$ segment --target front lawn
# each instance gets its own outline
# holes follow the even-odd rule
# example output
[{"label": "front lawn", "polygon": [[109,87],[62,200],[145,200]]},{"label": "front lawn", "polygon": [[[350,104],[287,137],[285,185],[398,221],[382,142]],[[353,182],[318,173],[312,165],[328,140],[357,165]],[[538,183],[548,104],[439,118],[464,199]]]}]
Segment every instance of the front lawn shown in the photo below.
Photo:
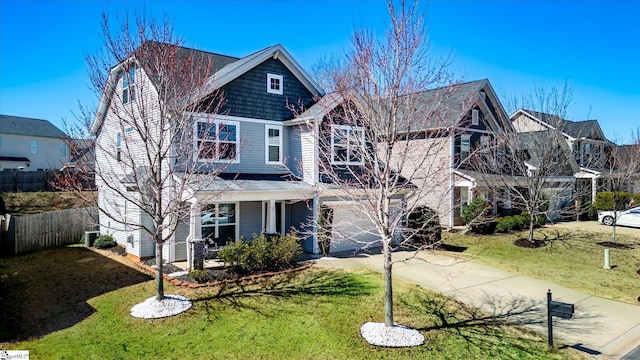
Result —
[{"label": "front lawn", "polygon": [[605,246],[598,244],[611,241],[611,233],[563,228],[560,224],[536,230],[535,240],[546,240],[547,246],[532,249],[515,246],[513,241],[527,237],[527,232],[479,236],[475,235],[447,234],[443,241],[449,245],[464,247],[468,249],[453,255],[466,258],[519,274],[550,281],[563,286],[597,296],[637,304],[640,293],[640,277],[635,273],[640,266],[640,239],[632,235],[618,235],[618,249],[609,245],[612,269],[603,269]]},{"label": "front lawn", "polygon": [[[31,357],[41,359],[187,359],[419,359],[580,359],[582,355],[570,349],[548,351],[545,339],[531,332],[509,325],[415,286],[400,282],[395,283],[396,321],[418,329],[428,338],[424,346],[404,349],[379,348],[368,345],[359,335],[359,327],[366,321],[382,321],[382,280],[378,274],[363,270],[351,271],[310,269],[299,273],[274,277],[252,285],[192,290],[166,285],[167,292],[185,295],[194,300],[194,307],[183,314],[165,319],[146,320],[129,317],[130,307],[153,295],[155,285],[146,275],[130,273],[130,268],[83,248],[71,247],[36,253],[12,259],[0,259],[0,270],[3,301],[9,301],[11,313],[20,313],[19,319],[12,319],[4,309],[0,328],[5,328],[7,320],[18,320],[27,324],[43,323],[35,333],[26,326],[14,326],[15,332],[6,334],[3,349],[29,349]],[[12,339],[31,337],[26,342]]]}]

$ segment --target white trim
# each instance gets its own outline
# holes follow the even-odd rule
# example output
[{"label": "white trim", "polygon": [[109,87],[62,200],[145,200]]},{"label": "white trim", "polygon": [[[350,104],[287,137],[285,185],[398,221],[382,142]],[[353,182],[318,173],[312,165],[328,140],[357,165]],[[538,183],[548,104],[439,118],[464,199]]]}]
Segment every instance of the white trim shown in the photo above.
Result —
[{"label": "white trim", "polygon": [[233,121],[238,122],[254,123],[258,124],[275,125],[273,126],[292,125],[287,121],[279,121],[251,118],[242,117],[226,115],[212,114],[201,113],[193,112],[185,112],[186,115],[191,116],[197,119],[202,119],[202,121],[220,120],[229,122]]},{"label": "white trim", "polygon": [[[364,163],[365,140],[364,135],[364,127],[356,127],[348,125],[331,125],[331,164],[336,165],[363,165]],[[337,129],[347,130],[347,141],[346,148],[347,152],[346,161],[336,160],[335,147],[335,134]],[[359,161],[349,161],[351,153],[351,146],[350,141],[352,132],[360,132],[359,147],[360,151],[362,151],[361,160]]]},{"label": "white trim", "polygon": [[[266,87],[267,93],[281,95],[283,94],[283,90],[284,84],[282,75],[273,74],[271,73],[267,73],[266,76],[267,80],[266,83]],[[271,84],[272,80],[277,80],[278,89],[272,89]]]},{"label": "white trim", "polygon": [[[236,121],[229,121],[213,118],[215,119],[202,121],[196,120],[193,125],[193,131],[194,155],[196,161],[208,163],[230,163],[234,164],[240,162],[240,123]],[[199,139],[198,134],[198,124],[207,122],[210,126],[214,126],[217,128],[220,125],[230,125],[236,127],[235,136],[235,141],[225,141],[231,143],[235,143],[236,147],[235,159],[230,160],[213,158],[209,159],[199,157],[199,148],[198,143]],[[216,129],[216,139],[206,140],[207,142],[220,143],[217,133],[218,130]]]},{"label": "white trim", "polygon": [[[283,127],[281,126],[269,125],[265,125],[265,164],[270,165],[282,165],[283,161]],[[269,130],[277,130],[279,135],[278,136],[278,161],[270,161],[269,158],[270,153],[269,150],[270,146],[276,146],[269,143]]]},{"label": "white trim", "polygon": [[479,109],[472,109],[472,126],[478,126],[479,124],[479,117],[480,113]]}]

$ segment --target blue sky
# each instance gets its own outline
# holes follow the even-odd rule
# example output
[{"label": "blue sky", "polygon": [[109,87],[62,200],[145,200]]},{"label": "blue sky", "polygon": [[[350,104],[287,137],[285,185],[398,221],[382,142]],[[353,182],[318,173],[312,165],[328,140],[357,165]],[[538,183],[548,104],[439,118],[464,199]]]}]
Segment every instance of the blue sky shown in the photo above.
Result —
[{"label": "blue sky", "polygon": [[[80,101],[85,106],[94,106],[97,101],[90,89],[83,55],[100,49],[100,16],[104,10],[113,17],[144,5],[148,13],[158,17],[167,15],[174,21],[175,33],[184,39],[186,45],[213,52],[240,57],[277,43],[282,43],[306,70],[329,57],[342,55],[349,47],[349,39],[355,27],[366,26],[382,33],[387,23],[388,16],[385,1],[291,1],[115,1],[30,1],[0,0],[0,114],[47,119],[62,128],[62,118],[72,123]],[[511,97],[531,93],[534,86],[561,85],[567,79],[573,84],[574,102],[568,117],[573,120],[597,119],[609,139],[616,141],[629,142],[631,132],[640,127],[640,0],[588,1],[486,1],[451,1],[437,0],[426,3],[426,17],[434,54],[445,54],[451,51],[455,56],[451,69],[466,80],[488,78],[504,104]]]}]

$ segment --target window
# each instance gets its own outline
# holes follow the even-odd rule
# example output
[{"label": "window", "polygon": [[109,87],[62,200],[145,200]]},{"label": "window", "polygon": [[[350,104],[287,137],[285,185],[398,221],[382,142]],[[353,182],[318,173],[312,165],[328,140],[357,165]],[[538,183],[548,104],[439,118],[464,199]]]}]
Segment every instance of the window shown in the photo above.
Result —
[{"label": "window", "polygon": [[66,144],[64,143],[59,143],[58,150],[58,155],[61,156],[66,156]]},{"label": "window", "polygon": [[472,125],[475,126],[479,125],[479,110],[477,109],[473,109],[472,112]]},{"label": "window", "polygon": [[465,160],[470,154],[470,135],[461,135],[460,156],[461,161]]},{"label": "window", "polygon": [[39,150],[39,144],[37,140],[31,140],[31,144],[30,149],[31,154],[38,154]]},{"label": "window", "polygon": [[227,121],[227,122],[217,120],[212,122],[197,122],[195,132],[197,151],[199,160],[207,161],[228,162],[238,162],[238,156],[237,152],[239,123]]},{"label": "window", "polygon": [[282,126],[274,126],[266,125],[266,150],[266,164],[281,164],[283,160],[282,157],[282,147],[283,143],[282,136]]},{"label": "window", "polygon": [[277,94],[282,95],[283,93],[283,76],[279,75],[271,74],[267,73],[267,93]]},{"label": "window", "polygon": [[2,136],[0,136],[0,148],[2,145]]},{"label": "window", "polygon": [[132,66],[129,71],[124,74],[122,82],[122,100],[124,104],[128,103],[135,100],[135,93],[134,89],[136,72],[135,66]]},{"label": "window", "polygon": [[203,238],[214,240],[217,246],[225,246],[227,243],[235,241],[236,237],[236,231],[238,226],[236,212],[236,203],[222,203],[209,205],[203,208],[201,218],[201,229]]},{"label": "window", "polygon": [[116,135],[116,159],[117,161],[121,161],[121,147],[122,139],[121,134],[119,131]]},{"label": "window", "polygon": [[332,147],[331,156],[331,162],[334,164],[359,165],[363,164],[364,142],[364,132],[363,128],[355,128],[350,126],[340,125],[332,125],[331,142]]}]

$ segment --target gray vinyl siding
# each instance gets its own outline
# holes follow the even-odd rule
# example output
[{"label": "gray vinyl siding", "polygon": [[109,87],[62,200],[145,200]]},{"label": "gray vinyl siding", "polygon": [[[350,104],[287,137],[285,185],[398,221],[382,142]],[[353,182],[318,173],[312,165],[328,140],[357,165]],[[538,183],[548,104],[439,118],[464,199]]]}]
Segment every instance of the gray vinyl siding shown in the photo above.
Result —
[{"label": "gray vinyl siding", "polygon": [[238,220],[240,225],[239,234],[241,238],[248,239],[252,239],[253,234],[258,234],[262,232],[262,201],[254,201],[252,202],[241,202]]},{"label": "gray vinyl siding", "polygon": [[285,153],[287,166],[293,174],[307,182],[312,183],[315,181],[315,168],[314,137],[313,130],[305,125],[288,128],[288,151]]},{"label": "gray vinyl siding", "polygon": [[301,244],[305,252],[313,252],[313,246],[315,239],[314,234],[310,234],[312,227],[312,216],[313,212],[312,207],[312,200],[305,201],[299,201],[287,206],[288,210],[288,215],[289,221],[287,225],[287,229],[293,227],[298,235],[301,239]]},{"label": "gray vinyl siding", "polygon": [[[239,121],[239,132],[238,134],[240,155],[239,153],[239,163],[224,164],[212,163],[208,168],[214,171],[223,165],[225,173],[275,174],[285,174],[289,173],[286,165],[280,165],[266,164],[265,154],[266,150],[265,138],[266,124],[253,122]],[[283,146],[282,150],[283,154],[283,163],[287,165],[288,154],[290,150],[289,131],[289,127],[283,126],[282,131]]]},{"label": "gray vinyl siding", "polygon": [[[255,118],[281,121],[293,118],[293,113],[287,108],[287,104],[295,104],[300,100],[305,107],[313,101],[313,95],[279,60],[270,58],[224,86],[221,89],[226,102],[220,111],[231,116]],[[283,95],[267,93],[267,73],[283,76]]]}]

